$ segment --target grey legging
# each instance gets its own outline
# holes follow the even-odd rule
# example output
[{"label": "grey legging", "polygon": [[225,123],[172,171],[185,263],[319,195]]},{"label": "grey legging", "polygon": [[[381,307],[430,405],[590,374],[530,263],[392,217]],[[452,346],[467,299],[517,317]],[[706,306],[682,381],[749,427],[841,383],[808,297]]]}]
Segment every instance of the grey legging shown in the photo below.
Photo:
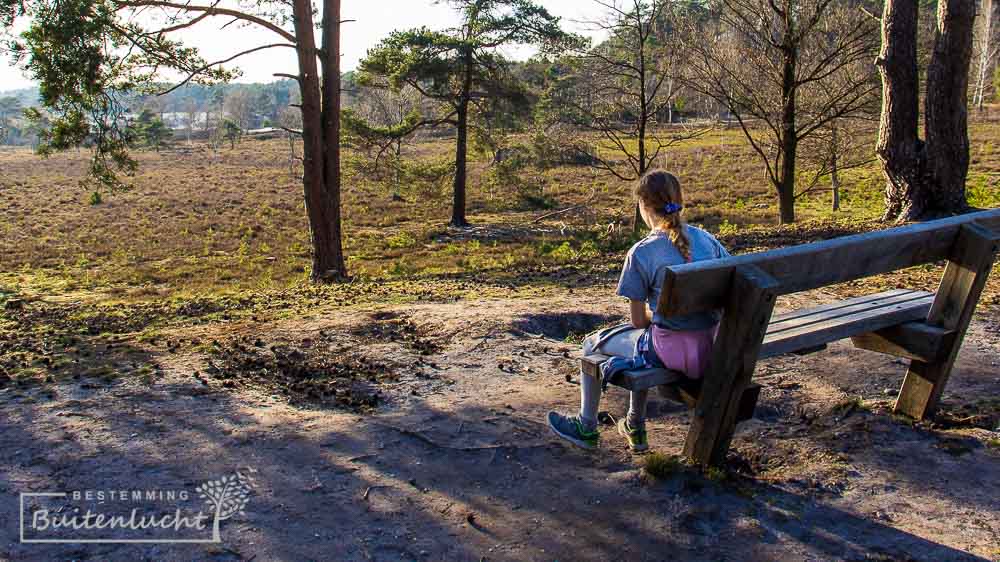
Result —
[{"label": "grey legging", "polygon": [[[645,330],[633,328],[623,330],[608,337],[601,342],[599,348],[595,350],[595,345],[600,341],[601,332],[592,334],[583,341],[583,354],[600,353],[613,356],[632,357],[636,342]],[[585,426],[593,428],[597,426],[597,417],[601,394],[601,382],[597,378],[588,376],[581,373],[581,404],[580,415],[581,421]],[[633,428],[643,428],[645,423],[648,390],[630,392],[630,407],[628,413],[628,423]]]}]

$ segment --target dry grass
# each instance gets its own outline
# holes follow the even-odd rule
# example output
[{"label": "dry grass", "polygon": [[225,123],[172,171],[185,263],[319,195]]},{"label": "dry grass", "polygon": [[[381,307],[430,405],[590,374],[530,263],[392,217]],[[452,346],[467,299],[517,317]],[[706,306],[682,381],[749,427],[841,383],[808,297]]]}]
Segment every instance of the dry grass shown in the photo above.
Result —
[{"label": "dry grass", "polygon": [[[87,152],[69,152],[44,160],[23,149],[0,151],[0,284],[51,295],[98,292],[117,301],[286,288],[305,283],[310,248],[299,183],[288,170],[288,146],[285,140],[251,141],[214,151],[196,145],[190,152],[139,153],[140,167],[133,191],[104,197],[103,204],[89,205],[90,194],[78,185],[88,158]],[[525,271],[579,264],[602,266],[615,260],[633,241],[620,227],[630,218],[629,185],[582,165],[523,170],[509,183],[498,185],[484,156],[472,162],[469,219],[480,228],[464,234],[448,230],[449,182],[412,181],[397,186],[356,173],[361,155],[349,155],[344,193],[346,245],[351,273],[363,279],[401,278]],[[775,201],[757,160],[737,130],[718,130],[670,149],[661,163],[681,176],[688,194],[689,219],[719,233],[735,250],[746,251],[870,229],[881,208],[881,176],[875,166],[846,173],[842,213],[828,211],[828,192],[809,195],[798,202],[802,225],[775,230]],[[970,187],[974,205],[1000,206],[995,169],[1000,169],[1000,124],[982,123],[973,130],[973,170]],[[410,150],[415,167],[448,160],[452,143],[446,139],[426,141]],[[596,201],[584,210],[534,224],[543,210],[532,209],[529,201],[541,199],[560,208],[585,202],[596,192]]]}]

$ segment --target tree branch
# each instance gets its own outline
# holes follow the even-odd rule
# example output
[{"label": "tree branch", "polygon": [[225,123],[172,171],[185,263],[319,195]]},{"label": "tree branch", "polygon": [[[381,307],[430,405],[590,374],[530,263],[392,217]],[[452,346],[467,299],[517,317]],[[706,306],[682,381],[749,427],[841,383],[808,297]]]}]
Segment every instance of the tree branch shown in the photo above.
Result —
[{"label": "tree branch", "polygon": [[243,51],[232,56],[226,59],[206,64],[201,67],[190,72],[189,76],[179,83],[168,89],[157,94],[158,95],[165,95],[170,93],[185,85],[193,79],[199,74],[212,67],[227,63],[240,57],[259,51],[267,49],[280,47],[297,48],[296,44],[279,43],[260,46]]},{"label": "tree branch", "polygon": [[115,0],[116,5],[125,8],[160,7],[174,9],[184,12],[203,12],[210,16],[219,15],[229,16],[258,25],[275,33],[289,41],[295,43],[296,39],[295,35],[289,32],[272,22],[257,16],[236,10],[225,8],[220,8],[215,5],[209,6],[200,6],[188,4],[182,4],[161,0]]}]

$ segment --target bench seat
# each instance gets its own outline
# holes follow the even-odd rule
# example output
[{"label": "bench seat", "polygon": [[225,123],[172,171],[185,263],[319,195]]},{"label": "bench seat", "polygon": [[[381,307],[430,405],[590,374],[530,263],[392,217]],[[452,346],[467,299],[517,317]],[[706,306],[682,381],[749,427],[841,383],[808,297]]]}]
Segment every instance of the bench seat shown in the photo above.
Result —
[{"label": "bench seat", "polygon": [[[644,369],[619,372],[610,383],[629,390],[643,390],[658,386],[666,386],[665,396],[676,402],[682,403],[694,409],[701,394],[701,380],[690,379],[681,372],[665,369]],[[751,418],[761,389],[760,385],[751,383],[742,396],[736,421],[744,421]],[[592,354],[582,357],[583,373],[588,376],[599,377],[601,364],[611,357],[601,354]]]},{"label": "bench seat", "polygon": [[856,335],[874,332],[897,325],[926,319],[935,295],[924,291],[900,289],[846,300],[831,304],[791,312],[774,316],[769,323],[759,355],[761,359],[813,349]]},{"label": "bench seat", "polygon": [[[878,336],[882,348],[888,345],[884,340],[902,332],[918,332],[924,336],[921,340],[935,339],[926,337],[936,330],[921,321],[927,317],[935,295],[924,291],[898,289],[772,316],[758,357],[762,359],[790,353],[806,354],[825,348],[826,344],[848,338],[855,338],[856,343],[868,341],[864,337],[869,335]],[[694,407],[700,394],[701,382],[687,378],[683,373],[666,369],[643,369],[621,372],[612,379],[611,384],[634,391],[665,385],[670,387],[669,393],[675,400]],[[760,385],[751,384],[741,397],[737,421],[750,419],[760,390]],[[582,369],[585,375],[599,377],[601,364],[610,358],[602,354],[592,354],[581,358]],[[936,334],[938,342],[943,340],[947,333]],[[865,348],[883,351],[873,344]],[[899,336],[894,339],[898,341],[905,339]]]}]

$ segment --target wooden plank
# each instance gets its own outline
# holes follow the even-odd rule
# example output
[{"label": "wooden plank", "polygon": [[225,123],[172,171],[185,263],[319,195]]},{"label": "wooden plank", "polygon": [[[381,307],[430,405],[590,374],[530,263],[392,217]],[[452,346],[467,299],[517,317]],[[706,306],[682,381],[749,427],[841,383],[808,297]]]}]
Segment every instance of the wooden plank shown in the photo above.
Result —
[{"label": "wooden plank", "polygon": [[[666,393],[672,399],[685,404],[690,408],[694,408],[701,393],[701,380],[690,379],[680,372],[664,369],[647,369],[621,373],[610,383],[631,391],[650,389],[657,386],[663,386],[667,388]],[[737,423],[752,418],[761,388],[760,385],[750,384],[741,396]],[[585,376],[600,376],[599,365],[611,357],[601,354],[592,354],[582,358],[583,371]]]},{"label": "wooden plank", "polygon": [[955,331],[929,325],[924,321],[903,324],[864,334],[851,336],[855,347],[905,358],[931,362],[943,358],[946,352],[951,349],[955,335]]},{"label": "wooden plank", "polygon": [[[644,369],[621,372],[612,379],[611,384],[633,391],[643,390],[661,385],[674,383],[681,379],[687,378],[683,373],[665,369]],[[592,354],[581,358],[581,370],[584,375],[601,378],[600,365],[608,360],[610,356],[599,354]]]},{"label": "wooden plank", "polygon": [[603,354],[590,354],[581,358],[581,371],[588,376],[596,377],[600,377],[600,365],[611,357]]},{"label": "wooden plank", "polygon": [[660,385],[676,383],[679,380],[688,378],[683,373],[676,371],[665,369],[644,369],[640,370],[628,371],[618,374],[611,383],[631,391],[636,391],[649,389]]},{"label": "wooden plank", "polygon": [[825,312],[834,310],[848,306],[889,298],[910,293],[919,292],[911,289],[897,289],[879,293],[871,294],[849,299],[837,301],[815,307],[794,310],[786,313],[778,314],[774,315],[770,321],[769,326],[769,330],[786,321],[811,315],[818,312]]},{"label": "wooden plank", "polygon": [[935,300],[927,319],[927,324],[954,332],[954,339],[942,359],[930,362],[916,360],[912,361],[893,410],[917,419],[926,418],[934,413],[949,377],[963,339],[1000,247],[1000,228],[991,231],[979,225],[964,225],[955,244]]},{"label": "wooden plank", "polygon": [[809,309],[804,309],[802,314],[795,318],[772,320],[768,327],[766,340],[782,333],[831,321],[840,318],[849,317],[862,313],[882,309],[886,309],[895,305],[904,305],[908,303],[926,299],[933,296],[931,293],[920,291],[910,291],[904,293],[882,298],[867,300],[854,304],[829,308],[825,310]]},{"label": "wooden plank", "polygon": [[686,456],[702,465],[717,464],[724,461],[733,433],[743,393],[750,383],[765,332],[775,304],[778,282],[761,269],[748,265],[739,267],[732,271],[733,280],[732,288],[724,308],[723,317],[702,384],[702,392],[694,411],[684,450]]},{"label": "wooden plank", "polygon": [[859,312],[849,315],[830,319],[826,321],[802,326],[772,334],[767,334],[760,349],[760,358],[768,358],[841,340],[855,335],[926,318],[933,302],[933,296],[929,295],[916,300]]},{"label": "wooden plank", "polygon": [[705,261],[671,267],[666,271],[658,309],[665,317],[723,308],[725,306],[734,270],[742,266],[755,266],[778,281],[777,294],[786,294],[808,290],[932,262],[948,259],[962,225],[977,222],[985,227],[1000,230],[1000,208],[945,219],[752,254],[717,260]]}]

